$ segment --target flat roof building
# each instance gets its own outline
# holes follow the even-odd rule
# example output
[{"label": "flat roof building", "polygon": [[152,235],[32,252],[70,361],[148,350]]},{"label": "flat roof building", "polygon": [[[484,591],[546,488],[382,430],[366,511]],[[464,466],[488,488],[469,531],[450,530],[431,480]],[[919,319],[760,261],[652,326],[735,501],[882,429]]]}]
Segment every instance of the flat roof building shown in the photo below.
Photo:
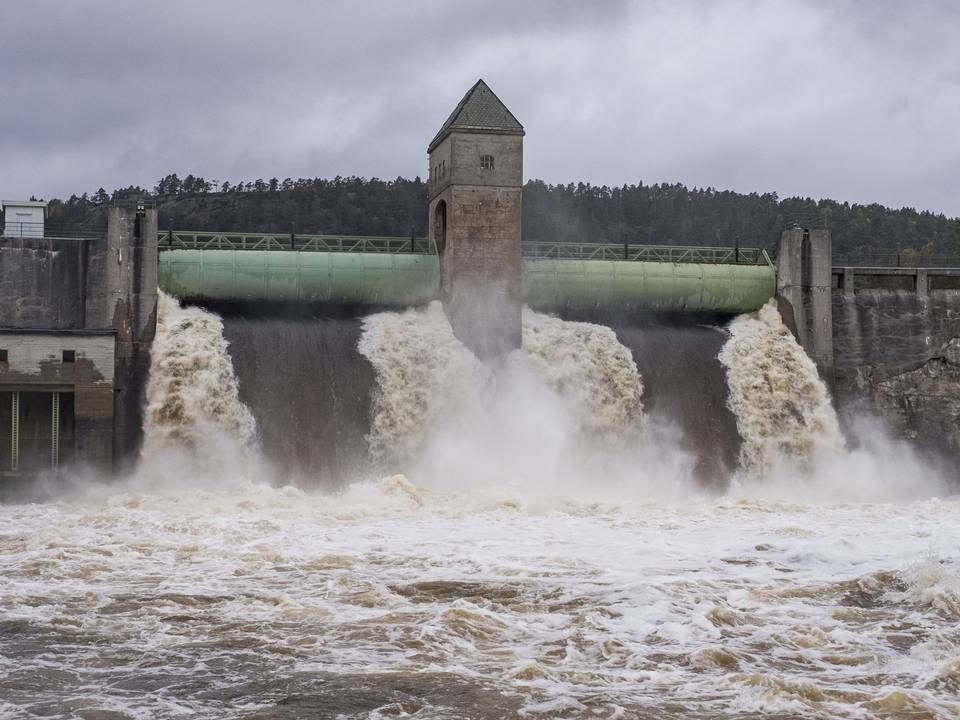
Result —
[{"label": "flat roof building", "polygon": [[4,213],[3,237],[44,237],[44,227],[47,203],[42,201],[20,201],[2,200],[0,204],[0,209]]}]

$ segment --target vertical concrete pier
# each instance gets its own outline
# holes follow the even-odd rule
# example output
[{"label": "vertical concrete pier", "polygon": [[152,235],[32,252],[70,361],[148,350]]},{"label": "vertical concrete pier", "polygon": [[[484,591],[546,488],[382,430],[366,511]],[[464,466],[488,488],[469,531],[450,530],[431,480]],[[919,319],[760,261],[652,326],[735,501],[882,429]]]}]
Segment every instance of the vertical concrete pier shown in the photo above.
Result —
[{"label": "vertical concrete pier", "polygon": [[522,267],[521,248],[521,220],[523,169],[523,127],[481,79],[466,94],[429,145],[429,238],[439,252],[441,271],[441,299],[455,335],[481,358],[495,357],[521,346]]},{"label": "vertical concrete pier", "polygon": [[777,291],[781,313],[792,313],[792,318],[784,318],[788,325],[796,329],[797,340],[815,362],[824,379],[832,379],[833,361],[832,311],[832,244],[830,230],[794,228],[783,232],[777,262]]},{"label": "vertical concrete pier", "polygon": [[916,294],[922,301],[926,301],[928,299],[929,291],[929,274],[927,269],[923,268],[918,268],[916,272],[915,287]]},{"label": "vertical concrete pier", "polygon": [[142,431],[142,406],[149,366],[149,349],[155,334],[158,292],[157,287],[157,265],[158,211],[154,208],[139,207],[135,204],[113,207],[108,210],[106,241],[94,247],[89,259],[88,322],[89,326],[113,328],[116,334],[114,397],[114,457],[119,461],[132,457],[139,445]]}]

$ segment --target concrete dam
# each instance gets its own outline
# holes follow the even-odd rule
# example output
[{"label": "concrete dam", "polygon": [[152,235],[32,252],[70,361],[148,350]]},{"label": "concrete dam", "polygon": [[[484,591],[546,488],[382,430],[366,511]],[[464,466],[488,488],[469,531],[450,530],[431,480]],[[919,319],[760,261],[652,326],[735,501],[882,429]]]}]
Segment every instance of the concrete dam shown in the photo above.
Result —
[{"label": "concrete dam", "polygon": [[[721,482],[739,466],[747,430],[737,419],[723,354],[731,319],[776,304],[779,317],[838,400],[868,404],[905,435],[950,453],[956,433],[917,431],[951,423],[956,404],[942,400],[919,378],[936,366],[946,378],[954,371],[952,292],[933,289],[934,278],[951,276],[951,269],[896,270],[912,283],[911,308],[895,312],[888,301],[856,289],[856,278],[895,275],[894,269],[833,267],[829,229],[796,227],[782,233],[776,264],[759,248],[588,243],[523,242],[520,233],[523,128],[482,81],[472,88],[429,145],[429,236],[421,238],[160,230],[157,209],[137,200],[109,208],[105,231],[83,237],[25,224],[7,225],[0,246],[0,468],[11,477],[73,463],[116,471],[135,461],[143,442],[150,364],[159,362],[152,342],[164,308],[198,305],[219,314],[202,322],[220,326],[235,369],[240,400],[251,408],[267,458],[286,470],[336,483],[371,460],[378,391],[375,363],[360,351],[369,316],[413,308],[441,307],[455,339],[482,360],[497,360],[535,340],[542,314],[611,328],[645,379],[644,406],[675,424],[705,483]],[[874,348],[889,326],[909,335],[916,314],[934,315],[922,346]],[[905,405],[891,388],[916,387]],[[161,412],[176,419],[185,410],[174,402]],[[161,292],[175,299],[157,306]],[[428,310],[422,322],[436,322]]]},{"label": "concrete dam", "polygon": [[[722,328],[736,315],[756,312],[777,297],[784,320],[818,364],[841,404],[870,402],[905,436],[934,424],[939,431],[919,433],[918,441],[948,454],[953,433],[940,431],[951,402],[927,391],[907,405],[891,395],[890,384],[921,376],[930,361],[953,367],[930,353],[931,336],[950,340],[953,300],[950,291],[934,291],[924,298],[914,291],[854,291],[844,287],[842,269],[827,267],[830,336],[816,335],[817,322],[798,323],[794,308],[813,307],[801,294],[815,292],[802,276],[792,285],[795,306],[786,299],[791,284],[761,249],[540,243],[521,246],[522,302],[533,311],[611,327],[646,380],[644,405],[681,428],[683,448],[697,456],[698,472],[705,482],[719,482],[736,468],[743,441],[730,406],[727,372],[718,359],[727,337]],[[370,465],[370,421],[377,391],[376,370],[358,350],[367,315],[441,303],[442,260],[425,239],[154,231],[138,259],[145,274],[156,278],[157,292],[219,312],[242,400],[253,412],[265,457],[285,471],[325,484],[342,482],[356,467]],[[119,468],[139,445],[147,368],[116,358],[117,327],[90,325],[94,307],[80,282],[91,283],[90,256],[99,264],[98,240],[6,238],[3,247],[8,288],[16,276],[18,302],[5,305],[21,324],[60,323],[54,328],[4,327],[5,346],[21,337],[57,348],[37,355],[37,370],[6,362],[3,451],[18,445],[18,453],[3,454],[8,475],[78,461]],[[114,257],[123,255],[120,239],[136,242],[136,211],[117,207],[110,219]],[[780,254],[810,246],[810,233],[801,229],[784,233]],[[140,311],[148,334],[157,315],[155,295],[141,293]],[[97,387],[108,404],[97,426],[87,416]],[[100,368],[87,380],[60,357],[68,346],[83,367]],[[905,345],[892,345],[873,335],[898,323]],[[134,309],[132,278],[125,291],[112,295],[120,308]],[[916,318],[928,317],[926,331],[916,332]],[[872,278],[870,268],[846,272]],[[139,221],[147,225],[156,212],[145,212]],[[121,312],[118,326],[125,332],[129,322]],[[124,372],[126,384],[110,373]],[[933,403],[935,412],[920,411]]]}]

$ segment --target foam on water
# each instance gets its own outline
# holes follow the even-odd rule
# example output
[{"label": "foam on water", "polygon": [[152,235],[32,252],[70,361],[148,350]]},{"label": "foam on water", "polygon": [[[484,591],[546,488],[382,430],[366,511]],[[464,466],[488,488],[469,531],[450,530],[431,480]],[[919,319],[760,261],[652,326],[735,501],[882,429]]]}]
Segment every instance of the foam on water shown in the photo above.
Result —
[{"label": "foam on water", "polygon": [[922,717],[956,717],[960,650],[957,609],[959,501],[932,500],[898,504],[802,504],[689,497],[684,503],[598,502],[568,494],[552,508],[530,506],[523,495],[503,494],[498,503],[479,493],[422,488],[395,477],[353,486],[337,497],[259,485],[221,490],[119,491],[103,500],[0,507],[0,609],[6,640],[0,647],[0,695],[10,707],[43,716],[111,709],[123,716],[278,717],[296,716],[473,718],[531,717],[739,717],[778,713],[795,717],[881,718],[911,711]]},{"label": "foam on water", "polygon": [[943,475],[908,443],[893,437],[874,418],[852,418],[844,436],[828,392],[813,363],[783,323],[773,301],[755,313],[739,316],[729,326],[730,336],[718,357],[727,369],[730,407],[735,415],[742,440],[740,472],[731,479],[730,495],[814,501],[884,501],[929,497],[947,492]]}]

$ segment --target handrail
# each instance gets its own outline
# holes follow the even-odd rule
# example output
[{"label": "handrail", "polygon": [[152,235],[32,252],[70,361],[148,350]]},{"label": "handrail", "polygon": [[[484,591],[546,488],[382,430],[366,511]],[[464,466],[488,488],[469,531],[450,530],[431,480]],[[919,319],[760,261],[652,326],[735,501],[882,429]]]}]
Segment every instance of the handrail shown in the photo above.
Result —
[{"label": "handrail", "polygon": [[715,264],[757,265],[772,265],[767,253],[760,248],[653,245],[598,243],[576,243],[541,241],[522,242],[523,257],[538,259],[602,260],[644,262]]},{"label": "handrail", "polygon": [[95,239],[106,236],[106,228],[98,229],[94,226],[75,226],[46,222],[35,222],[8,220],[0,225],[0,238],[7,239]]},{"label": "handrail", "polygon": [[905,268],[950,267],[960,267],[960,256],[938,255],[933,255],[911,252],[890,253],[886,252],[854,252],[835,256],[832,261],[833,267],[901,267]]},{"label": "handrail", "polygon": [[273,251],[329,252],[400,253],[430,254],[427,238],[412,237],[389,237],[279,233],[212,232],[195,231],[165,230],[158,233],[158,246],[161,251],[178,249],[201,250],[250,250]]},{"label": "handrail", "polygon": [[[246,250],[277,251],[394,253],[436,254],[435,248],[430,247],[429,239],[420,237],[387,237],[282,233],[211,232],[197,231],[165,230],[159,232],[158,243],[160,251],[177,249],[198,250]],[[525,258],[538,259],[612,260],[642,262],[755,265],[773,265],[764,249],[757,248],[597,243],[580,243],[541,241],[522,242],[522,253]]]}]

